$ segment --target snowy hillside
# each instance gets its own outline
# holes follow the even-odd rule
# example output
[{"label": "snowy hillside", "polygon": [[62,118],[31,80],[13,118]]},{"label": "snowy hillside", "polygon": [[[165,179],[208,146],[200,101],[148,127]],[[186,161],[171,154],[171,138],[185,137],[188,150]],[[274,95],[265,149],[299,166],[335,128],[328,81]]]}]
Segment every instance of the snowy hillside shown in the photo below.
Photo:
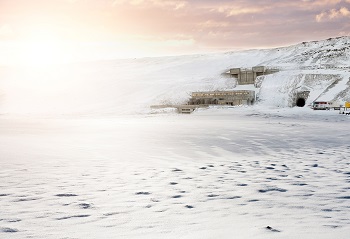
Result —
[{"label": "snowy hillside", "polygon": [[235,87],[237,81],[223,74],[229,69],[235,67],[249,67],[260,65],[281,69],[279,73],[259,79],[261,87],[259,94],[260,104],[268,106],[286,107],[291,105],[291,95],[299,89],[305,89],[310,91],[309,103],[317,99],[346,101],[350,96],[349,66],[350,60],[350,37],[342,37],[316,42],[309,42],[281,48],[262,50],[253,50],[215,54],[121,60],[59,66],[45,69],[31,68],[0,67],[0,113],[5,114],[9,113],[50,114],[124,114],[148,112],[150,105],[172,103],[172,104],[185,103],[193,91],[231,89]]}]

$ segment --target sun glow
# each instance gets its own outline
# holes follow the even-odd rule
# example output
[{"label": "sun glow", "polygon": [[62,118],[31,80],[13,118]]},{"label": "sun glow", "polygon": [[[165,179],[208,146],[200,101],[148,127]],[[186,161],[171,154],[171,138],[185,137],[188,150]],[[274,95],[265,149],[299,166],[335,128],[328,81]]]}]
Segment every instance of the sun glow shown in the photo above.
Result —
[{"label": "sun glow", "polygon": [[23,51],[21,55],[20,63],[24,65],[35,66],[43,66],[55,64],[60,62],[62,58],[62,53],[61,53],[59,45],[51,43],[52,42],[36,42],[34,43],[25,43],[23,47]]},{"label": "sun glow", "polygon": [[65,62],[64,49],[63,45],[58,42],[54,41],[45,41],[39,40],[41,41],[25,42],[22,46],[20,52],[20,57],[19,62],[21,65],[32,66],[47,66],[55,64],[61,63]]},{"label": "sun glow", "polygon": [[35,66],[39,67],[48,66],[56,64],[65,63],[70,60],[69,53],[68,45],[62,40],[58,37],[51,33],[43,33],[41,32],[33,34],[30,38],[23,41],[20,44],[17,62],[18,64],[28,66]]},{"label": "sun glow", "polygon": [[75,35],[69,31],[64,31],[53,24],[49,26],[33,26],[27,27],[25,31],[15,41],[6,43],[0,41],[0,50],[3,54],[0,57],[0,64],[40,68],[69,63],[127,58],[143,57],[148,56],[162,56],[162,49],[173,49],[173,51],[181,47],[186,47],[190,50],[194,43],[194,39],[174,40],[165,39],[161,40],[157,39],[145,39],[137,35],[124,36],[123,35],[112,37],[110,41],[106,41],[99,39],[93,39],[81,36],[78,31]]},{"label": "sun glow", "polygon": [[137,42],[118,41],[110,42],[87,42],[69,41],[51,34],[35,34],[35,36],[16,43],[17,45],[15,54],[11,58],[11,62],[16,65],[32,67],[48,67],[54,65],[83,61],[98,60],[106,60],[144,56],[142,47],[134,47],[140,44]]}]

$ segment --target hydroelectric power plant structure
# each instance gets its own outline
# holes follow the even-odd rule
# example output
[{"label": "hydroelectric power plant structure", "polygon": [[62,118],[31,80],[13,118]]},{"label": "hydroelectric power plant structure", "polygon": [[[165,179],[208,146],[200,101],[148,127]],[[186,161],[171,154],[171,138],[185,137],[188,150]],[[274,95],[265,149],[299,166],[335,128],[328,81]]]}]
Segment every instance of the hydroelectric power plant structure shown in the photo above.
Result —
[{"label": "hydroelectric power plant structure", "polygon": [[[162,108],[176,108],[179,113],[188,114],[193,112],[198,108],[205,108],[212,105],[225,106],[253,105],[257,101],[257,97],[256,93],[260,87],[259,81],[265,80],[261,77],[279,72],[279,70],[275,68],[269,68],[265,66],[255,66],[251,68],[232,68],[223,74],[236,80],[236,86],[231,90],[227,90],[221,91],[217,90],[213,91],[204,91],[192,92],[190,98],[187,103],[180,105],[163,105],[153,106],[151,107],[157,109]],[[291,97],[291,107],[304,107],[309,96],[310,91],[303,88],[295,91],[288,97]]]},{"label": "hydroelectric power plant structure", "polygon": [[272,74],[278,72],[278,70],[276,69],[270,69],[264,66],[254,66],[256,67],[252,67],[252,69],[234,68],[230,69],[229,73],[228,71],[227,73],[231,75],[233,77],[237,79],[238,86],[239,85],[245,85],[254,84],[255,86],[256,79],[257,77],[265,75]]},{"label": "hydroelectric power plant structure", "polygon": [[[238,90],[233,89],[228,91],[216,91],[196,92],[192,92],[191,97],[187,104],[176,107],[179,113],[191,113],[198,107],[202,107],[212,105],[226,105],[230,106],[247,105],[253,105],[256,99],[255,90]],[[237,85],[251,85],[256,89],[256,81],[257,77],[274,73],[279,71],[276,69],[269,69],[264,66],[255,66],[250,69],[236,68],[231,68],[228,72],[224,73],[237,80]]]},{"label": "hydroelectric power plant structure", "polygon": [[233,91],[220,91],[198,92],[194,92],[192,93],[192,97],[189,101],[189,105],[232,105],[230,106],[239,105],[251,105],[254,103],[255,99],[255,91],[251,90],[237,90]]}]

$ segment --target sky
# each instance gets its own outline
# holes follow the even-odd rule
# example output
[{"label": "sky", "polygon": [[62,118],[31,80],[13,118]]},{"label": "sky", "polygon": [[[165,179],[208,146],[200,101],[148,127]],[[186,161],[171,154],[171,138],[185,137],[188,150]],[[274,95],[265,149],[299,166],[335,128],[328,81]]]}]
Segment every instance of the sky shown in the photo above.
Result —
[{"label": "sky", "polygon": [[259,0],[99,0],[0,0],[0,64],[33,64],[39,65],[75,61],[173,55],[191,54],[217,52],[256,48],[267,48],[283,46],[311,40],[318,40],[339,36],[350,35],[350,0]]}]

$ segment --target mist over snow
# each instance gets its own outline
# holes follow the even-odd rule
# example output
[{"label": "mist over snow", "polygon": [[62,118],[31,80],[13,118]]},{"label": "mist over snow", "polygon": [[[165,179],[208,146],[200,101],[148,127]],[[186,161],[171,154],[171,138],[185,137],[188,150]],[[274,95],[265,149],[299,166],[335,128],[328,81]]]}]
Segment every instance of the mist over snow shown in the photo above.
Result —
[{"label": "mist over snow", "polygon": [[192,91],[219,90],[226,90],[233,89],[236,84],[235,79],[227,77],[223,73],[234,67],[248,68],[259,65],[280,69],[279,73],[258,78],[261,89],[257,91],[259,100],[258,104],[269,107],[287,107],[291,105],[291,95],[299,89],[310,90],[310,95],[307,104],[317,99],[332,101],[336,100],[341,102],[349,100],[350,90],[349,76],[350,46],[350,37],[342,37],[314,42],[307,42],[287,47],[272,49],[263,49],[214,54],[120,60],[64,65],[48,68],[0,67],[0,114],[90,114],[95,115],[148,113],[150,105],[165,104],[179,104],[186,103]]}]

